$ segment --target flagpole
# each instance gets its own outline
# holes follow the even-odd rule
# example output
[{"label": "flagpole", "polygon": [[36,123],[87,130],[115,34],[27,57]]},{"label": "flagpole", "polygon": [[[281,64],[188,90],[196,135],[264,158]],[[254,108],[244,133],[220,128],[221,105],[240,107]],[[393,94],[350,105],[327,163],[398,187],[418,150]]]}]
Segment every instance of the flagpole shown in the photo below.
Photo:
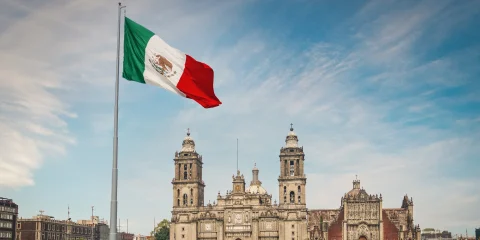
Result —
[{"label": "flagpole", "polygon": [[110,222],[110,231],[109,240],[117,240],[117,205],[118,173],[118,119],[119,85],[119,78],[120,40],[121,18],[121,9],[124,8],[119,1],[118,6],[118,18],[117,41],[117,49],[116,70],[115,93],[114,119],[114,128],[113,151],[112,179],[111,194]]}]

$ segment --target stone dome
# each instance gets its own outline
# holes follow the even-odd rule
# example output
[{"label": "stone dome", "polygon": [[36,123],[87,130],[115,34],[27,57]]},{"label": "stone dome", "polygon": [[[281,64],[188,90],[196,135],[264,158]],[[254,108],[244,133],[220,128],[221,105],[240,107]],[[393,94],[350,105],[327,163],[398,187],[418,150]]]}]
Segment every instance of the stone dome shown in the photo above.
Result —
[{"label": "stone dome", "polygon": [[253,185],[249,186],[246,190],[246,192],[253,194],[265,194],[268,192],[260,185]]},{"label": "stone dome", "polygon": [[298,147],[298,138],[294,131],[293,126],[293,124],[291,124],[290,132],[288,134],[285,141],[286,143],[285,147],[288,148],[294,148]]},{"label": "stone dome", "polygon": [[190,133],[188,128],[187,135],[188,136],[185,136],[184,140],[183,140],[181,152],[195,152],[195,143],[192,137],[190,137]]}]

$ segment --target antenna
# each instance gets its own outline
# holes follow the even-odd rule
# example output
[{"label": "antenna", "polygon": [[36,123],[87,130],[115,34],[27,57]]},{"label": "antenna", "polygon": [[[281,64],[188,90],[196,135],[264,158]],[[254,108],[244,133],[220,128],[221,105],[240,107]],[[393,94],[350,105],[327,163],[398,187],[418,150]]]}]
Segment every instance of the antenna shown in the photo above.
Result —
[{"label": "antenna", "polygon": [[70,219],[70,209],[68,204],[68,212],[67,219]]},{"label": "antenna", "polygon": [[236,151],[237,160],[236,158],[237,162],[236,160],[237,166],[237,173],[239,169],[238,164],[238,137],[237,139],[237,153]]},{"label": "antenna", "polygon": [[127,221],[127,233],[129,233],[128,228],[128,218]]},{"label": "antenna", "polygon": [[93,235],[94,231],[94,219],[93,214],[94,210],[94,206],[91,206],[92,212],[91,221],[92,225],[91,236],[93,240],[93,236],[94,234]]}]

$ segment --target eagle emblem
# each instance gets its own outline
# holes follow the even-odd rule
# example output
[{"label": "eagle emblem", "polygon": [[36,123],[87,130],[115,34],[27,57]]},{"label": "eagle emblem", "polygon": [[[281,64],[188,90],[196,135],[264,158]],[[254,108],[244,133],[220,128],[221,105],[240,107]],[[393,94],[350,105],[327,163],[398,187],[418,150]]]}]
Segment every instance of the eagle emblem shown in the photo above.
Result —
[{"label": "eagle emblem", "polygon": [[166,77],[171,77],[175,75],[177,71],[173,71],[173,66],[171,62],[160,54],[154,54],[149,60],[154,69],[162,75]]}]

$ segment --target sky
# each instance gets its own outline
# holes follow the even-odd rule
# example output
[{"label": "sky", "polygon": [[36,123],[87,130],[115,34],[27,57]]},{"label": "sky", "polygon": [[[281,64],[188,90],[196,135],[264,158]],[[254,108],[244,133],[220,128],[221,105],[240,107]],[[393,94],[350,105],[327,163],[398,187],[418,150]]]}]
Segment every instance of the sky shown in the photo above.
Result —
[{"label": "sky", "polygon": [[[301,0],[189,1],[123,0],[128,17],[154,32],[171,45],[208,64],[215,70],[215,93],[223,103],[219,108],[204,109],[196,103],[159,88],[120,79],[119,126],[119,162],[118,213],[122,232],[128,219],[129,232],[147,234],[153,229],[154,220],[170,219],[174,153],[179,150],[188,127],[204,162],[205,202],[214,201],[219,190],[222,194],[231,188],[231,175],[236,172],[236,139],[239,139],[239,167],[249,183],[254,162],[259,167],[262,184],[278,201],[279,152],[292,123],[306,154],[307,204],[308,209],[339,208],[341,196],[350,190],[357,174],[368,194],[382,194],[384,208],[399,208],[405,194],[414,199],[414,224],[464,234],[480,226],[480,106],[480,30],[480,1],[426,1],[317,1]],[[113,135],[113,117],[117,27],[117,3],[113,1],[61,0],[4,0],[0,9],[0,160],[0,196],[11,198],[19,205],[19,215],[25,218],[38,214],[40,210],[58,219],[66,219],[69,206],[72,220],[89,219],[93,205],[95,214],[109,221]]]}]

